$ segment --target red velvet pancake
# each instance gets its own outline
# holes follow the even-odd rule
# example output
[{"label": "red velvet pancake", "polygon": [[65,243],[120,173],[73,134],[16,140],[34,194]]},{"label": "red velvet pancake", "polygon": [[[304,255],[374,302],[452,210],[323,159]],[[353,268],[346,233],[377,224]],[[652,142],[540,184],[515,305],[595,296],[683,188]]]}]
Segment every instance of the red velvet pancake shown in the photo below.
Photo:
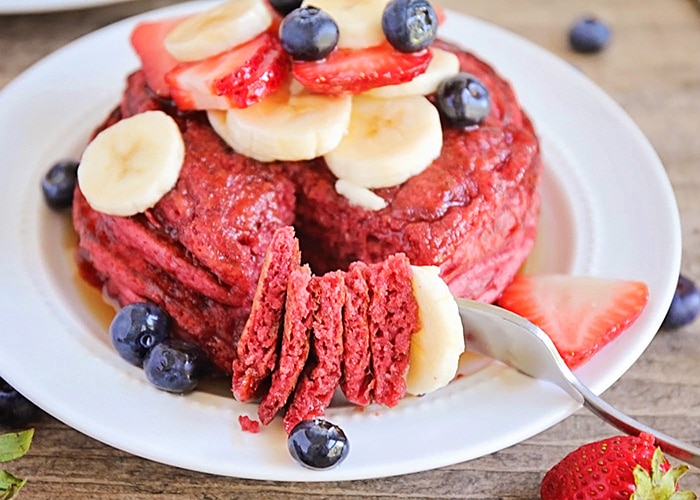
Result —
[{"label": "red velvet pancake", "polygon": [[152,94],[141,71],[129,76],[121,105],[109,117],[104,125],[149,109],[162,109],[174,117],[182,132],[186,147],[185,161],[177,185],[147,212],[126,219],[93,212],[77,188],[72,218],[79,237],[78,260],[84,275],[122,305],[139,299],[157,303],[172,316],[177,335],[200,345],[222,372],[231,373],[240,337],[251,310],[266,251],[277,228],[293,225],[300,242],[302,257],[317,275],[336,269],[346,269],[354,261],[377,263],[396,253],[404,253],[413,265],[437,265],[454,294],[492,302],[516,273],[533,246],[539,210],[538,188],[542,170],[537,137],[508,83],[477,57],[440,42],[436,45],[457,52],[463,69],[477,76],[490,90],[492,111],[480,126],[470,130],[444,128],[442,153],[424,172],[395,187],[374,190],[387,202],[386,208],[372,212],[357,206],[335,192],[335,179],[322,158],[310,161],[262,163],[233,152],[212,130],[203,113],[182,113]]},{"label": "red velvet pancake", "polygon": [[374,381],[373,396],[375,402],[394,407],[405,394],[406,388],[405,376],[408,369],[410,342],[412,334],[417,330],[420,323],[418,315],[418,306],[412,289],[412,271],[408,259],[402,254],[395,254],[379,263],[369,266],[368,279],[370,293],[369,316],[369,328],[372,372]]},{"label": "red velvet pancake", "polygon": [[260,396],[261,392],[277,363],[279,334],[281,327],[287,288],[291,273],[300,263],[300,253],[298,243],[291,225],[276,230],[266,252],[252,305],[251,312],[237,344],[237,354],[233,361],[232,393],[240,401],[249,401]]},{"label": "red velvet pancake", "polygon": [[305,367],[284,417],[284,427],[288,433],[295,425],[304,420],[322,416],[329,405],[341,379],[341,364],[343,356],[343,325],[342,314],[345,301],[345,292],[344,273],[340,271],[333,271],[319,277],[314,275],[310,284],[312,300],[315,306],[312,321],[311,350]]},{"label": "red velvet pancake", "polygon": [[293,392],[309,355],[313,316],[316,311],[310,290],[311,272],[307,265],[298,267],[291,272],[287,289],[284,317],[284,326],[281,337],[278,365],[273,372],[269,389],[260,402],[258,409],[258,417],[263,424],[269,424],[286,404]]},{"label": "red velvet pancake", "polygon": [[340,382],[342,390],[347,400],[352,403],[364,406],[371,402],[374,380],[372,376],[370,342],[369,313],[369,286],[367,282],[368,265],[359,261],[351,264],[345,276],[346,294],[346,301],[343,318],[344,324],[344,343],[343,374]]}]

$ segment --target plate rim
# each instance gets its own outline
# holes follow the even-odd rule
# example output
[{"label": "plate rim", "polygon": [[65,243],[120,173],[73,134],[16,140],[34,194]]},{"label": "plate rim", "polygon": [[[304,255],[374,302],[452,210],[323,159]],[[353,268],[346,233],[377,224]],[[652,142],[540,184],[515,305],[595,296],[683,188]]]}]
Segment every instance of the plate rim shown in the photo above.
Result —
[{"label": "plate rim", "polygon": [[[89,429],[82,423],[76,427],[67,422],[70,425],[98,440],[115,447],[149,459],[175,466],[218,474],[257,479],[301,481],[319,481],[360,479],[375,478],[420,471],[450,464],[467,459],[475,458],[453,453],[439,458],[428,464],[423,460],[409,461],[380,470],[368,470],[357,464],[353,473],[346,473],[343,467],[352,463],[350,458],[344,465],[334,470],[310,474],[296,467],[288,473],[275,477],[251,473],[242,475],[220,470],[213,471],[209,468],[185,459],[177,461],[163,460],[162,452],[146,453],[139,447],[141,443],[131,440],[126,441],[109,439],[109,429],[99,426]],[[0,109],[4,108],[8,95],[21,91],[21,85],[26,81],[39,69],[46,67],[90,40],[113,37],[140,19],[147,17],[157,17],[167,13],[181,12],[187,10],[194,10],[213,2],[191,2],[157,9],[118,22],[87,35],[67,45],[40,61],[20,75],[0,91]],[[534,385],[548,393],[548,396],[558,403],[556,410],[546,421],[527,430],[526,435],[513,443],[506,439],[496,445],[500,449],[526,439],[558,422],[575,411],[579,406],[564,399],[555,391],[550,394],[549,388],[542,388],[541,384],[520,378],[510,370],[505,370],[497,366],[489,366],[487,370],[495,375],[506,377],[514,384],[530,388]],[[513,43],[524,44],[528,52],[550,60],[561,66],[560,70],[566,72],[563,61],[528,41],[487,22],[447,10],[448,23],[465,22],[500,37],[505,37]],[[578,78],[585,79],[590,91],[604,101],[609,111],[636,135],[635,142],[651,156],[651,161],[655,164],[656,176],[662,174],[658,169],[663,167],[650,144],[626,113],[606,94],[582,75],[578,74]],[[608,387],[632,365],[622,366],[605,378],[596,377],[596,365],[601,365],[595,362],[576,372],[585,381],[592,381],[591,387],[594,392],[601,392]],[[669,264],[671,270],[680,270],[680,222],[676,208],[672,223],[674,236],[672,240],[675,254]],[[658,290],[659,296],[655,298],[654,317],[647,323],[660,325],[659,310],[668,306],[673,288],[669,282],[664,290]],[[26,377],[17,376],[18,367],[8,370],[4,367],[0,367],[4,375],[11,372],[8,381],[21,380],[19,387],[31,386],[31,382],[26,382]],[[132,370],[125,373],[111,373],[126,385],[134,383]],[[28,223],[37,222],[43,217],[54,217],[43,210],[39,213],[26,215]],[[675,199],[667,177],[661,187],[666,199],[670,193],[674,205]],[[635,359],[646,347],[652,338],[650,334],[646,340],[636,345]],[[103,354],[99,353],[87,364],[99,370]],[[172,398],[166,395],[155,395],[168,408],[172,407]],[[11,272],[0,265],[0,276],[4,277]],[[6,310],[9,306],[0,298],[0,311]],[[54,409],[61,403],[50,399],[49,406]],[[73,326],[77,322],[69,316],[66,320]],[[500,74],[504,74],[503,68],[498,68],[498,60],[495,65]],[[74,423],[81,419],[64,418]],[[65,417],[66,411],[54,412]],[[243,436],[244,441],[251,436]],[[102,368],[107,371],[112,368]],[[455,395],[449,395],[448,400]],[[281,437],[276,433],[276,439]],[[498,450],[492,449],[489,453]]]},{"label": "plate rim", "polygon": [[33,14],[65,11],[111,5],[111,4],[131,2],[137,0],[0,0],[0,14]]}]

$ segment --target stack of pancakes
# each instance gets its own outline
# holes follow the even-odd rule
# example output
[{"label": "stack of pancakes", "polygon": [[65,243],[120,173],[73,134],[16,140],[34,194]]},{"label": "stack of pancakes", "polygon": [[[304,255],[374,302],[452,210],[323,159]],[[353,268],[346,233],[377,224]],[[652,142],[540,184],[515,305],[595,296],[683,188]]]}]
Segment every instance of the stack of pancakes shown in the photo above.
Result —
[{"label": "stack of pancakes", "polygon": [[[334,312],[342,294],[347,304],[353,293],[361,293],[362,264],[379,263],[396,254],[404,254],[412,265],[436,265],[454,295],[492,302],[515,275],[533,246],[540,203],[538,189],[542,171],[538,140],[530,122],[521,109],[509,84],[475,56],[440,41],[435,46],[457,52],[463,71],[474,74],[490,90],[491,114],[477,127],[468,130],[443,127],[443,153],[426,170],[398,186],[373,190],[387,202],[387,207],[373,212],[354,205],[335,192],[335,178],[320,157],[311,161],[261,163],[232,151],[210,127],[203,112],[183,113],[150,91],[140,70],[129,76],[121,104],[101,127],[146,110],[160,109],[172,115],[181,129],[186,147],[185,161],[177,185],[152,208],[133,217],[111,216],[92,210],[77,187],[72,218],[79,237],[78,260],[83,275],[121,305],[139,300],[157,303],[169,313],[175,325],[175,335],[200,345],[220,371],[231,374],[239,355],[238,343],[253,307],[254,297],[269,244],[278,229],[293,225],[300,243],[299,262],[309,264],[309,269],[296,265],[292,282],[307,283],[293,293],[308,293]],[[343,288],[334,270],[343,270]],[[353,382],[360,401],[361,386],[362,382]]]}]

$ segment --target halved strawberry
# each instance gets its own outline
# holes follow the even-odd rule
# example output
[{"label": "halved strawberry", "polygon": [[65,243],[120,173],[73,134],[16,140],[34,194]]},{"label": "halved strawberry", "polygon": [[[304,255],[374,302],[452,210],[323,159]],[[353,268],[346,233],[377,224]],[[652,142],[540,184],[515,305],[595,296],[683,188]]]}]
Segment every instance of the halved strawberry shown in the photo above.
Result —
[{"label": "halved strawberry", "polygon": [[389,43],[361,49],[340,48],[335,50],[324,59],[319,61],[294,61],[292,68],[293,75],[306,87],[314,92],[333,95],[358,94],[377,87],[407,82],[425,71],[432,57],[432,53],[426,49],[412,53],[403,53],[396,50]]},{"label": "halved strawberry", "polygon": [[557,275],[518,275],[497,300],[498,305],[530,320],[549,335],[567,365],[572,368],[580,365],[616,337],[638,317],[648,301],[648,288],[644,282],[583,276]]},{"label": "halved strawberry", "polygon": [[142,69],[148,86],[158,95],[166,98],[170,96],[170,88],[165,79],[165,74],[177,65],[178,61],[167,51],[164,45],[164,40],[167,35],[184,17],[179,17],[159,21],[139,23],[132,32],[130,41],[140,60]]},{"label": "halved strawberry", "polygon": [[289,57],[283,49],[278,39],[266,31],[247,42],[232,49],[199,61],[180,63],[164,76],[171,90],[171,97],[181,110],[194,110],[243,108],[255,103],[276,90],[285,79],[289,64]]}]

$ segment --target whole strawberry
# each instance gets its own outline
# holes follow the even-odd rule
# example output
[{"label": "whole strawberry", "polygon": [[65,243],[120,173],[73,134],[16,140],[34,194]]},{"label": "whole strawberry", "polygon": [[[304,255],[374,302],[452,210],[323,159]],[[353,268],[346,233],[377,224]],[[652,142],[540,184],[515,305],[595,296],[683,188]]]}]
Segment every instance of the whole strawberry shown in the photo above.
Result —
[{"label": "whole strawberry", "polygon": [[573,451],[546,473],[541,485],[541,500],[550,500],[589,499],[596,498],[610,500],[618,499],[645,500],[688,500],[697,499],[696,493],[679,491],[677,485],[678,480],[689,468],[685,465],[672,468],[659,449],[655,445],[653,436],[643,433],[638,436],[618,436],[587,444]]}]

